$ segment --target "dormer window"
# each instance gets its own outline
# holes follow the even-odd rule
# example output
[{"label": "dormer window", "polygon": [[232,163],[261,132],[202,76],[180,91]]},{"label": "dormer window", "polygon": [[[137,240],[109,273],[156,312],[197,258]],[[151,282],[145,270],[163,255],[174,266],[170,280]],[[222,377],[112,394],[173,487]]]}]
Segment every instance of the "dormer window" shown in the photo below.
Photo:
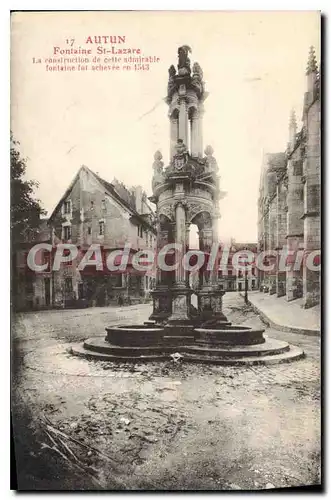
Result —
[{"label": "dormer window", "polygon": [[101,236],[105,234],[105,222],[103,221],[99,221],[99,235]]},{"label": "dormer window", "polygon": [[70,201],[65,201],[64,204],[64,214],[70,214],[71,212],[71,201],[69,200]]}]

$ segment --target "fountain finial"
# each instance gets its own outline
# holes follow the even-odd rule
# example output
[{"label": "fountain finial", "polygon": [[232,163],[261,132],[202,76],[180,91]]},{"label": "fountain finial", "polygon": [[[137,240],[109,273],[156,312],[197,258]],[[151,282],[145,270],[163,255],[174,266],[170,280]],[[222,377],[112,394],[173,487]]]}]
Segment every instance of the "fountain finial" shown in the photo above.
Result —
[{"label": "fountain finial", "polygon": [[191,74],[190,61],[188,54],[192,52],[191,48],[187,45],[184,45],[178,48],[178,75],[182,76],[189,75]]}]

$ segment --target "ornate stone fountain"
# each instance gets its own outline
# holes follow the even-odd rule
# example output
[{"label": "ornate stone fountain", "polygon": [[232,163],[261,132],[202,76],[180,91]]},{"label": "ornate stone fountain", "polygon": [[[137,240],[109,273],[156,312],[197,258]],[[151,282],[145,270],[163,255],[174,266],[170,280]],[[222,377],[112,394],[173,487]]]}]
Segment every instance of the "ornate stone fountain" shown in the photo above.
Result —
[{"label": "ornate stone fountain", "polygon": [[[151,361],[168,359],[171,354],[180,353],[182,361],[215,363],[220,364],[251,364],[285,362],[303,357],[301,350],[282,341],[265,338],[263,329],[232,325],[222,313],[222,298],[224,294],[218,283],[218,266],[203,265],[199,271],[198,288],[194,292],[189,282],[189,273],[182,264],[182,257],[189,249],[189,232],[191,224],[196,224],[199,231],[199,248],[203,255],[213,258],[211,253],[219,241],[217,230],[219,215],[218,206],[225,193],[219,189],[218,167],[211,146],[206,147],[203,154],[202,122],[204,113],[203,104],[208,95],[204,88],[203,73],[198,63],[194,63],[191,71],[188,45],[178,48],[178,72],[173,65],[169,69],[169,76],[167,96],[165,100],[169,107],[170,135],[170,163],[165,169],[161,154],[158,150],[154,156],[152,185],[153,195],[150,200],[156,204],[157,226],[157,251],[162,252],[166,245],[176,244],[177,268],[170,272],[157,267],[156,286],[153,292],[153,313],[143,325],[109,327],[105,338],[96,337],[86,340],[83,345],[73,346],[72,353],[90,358],[114,361]],[[190,304],[193,292],[198,295],[198,309]]]}]

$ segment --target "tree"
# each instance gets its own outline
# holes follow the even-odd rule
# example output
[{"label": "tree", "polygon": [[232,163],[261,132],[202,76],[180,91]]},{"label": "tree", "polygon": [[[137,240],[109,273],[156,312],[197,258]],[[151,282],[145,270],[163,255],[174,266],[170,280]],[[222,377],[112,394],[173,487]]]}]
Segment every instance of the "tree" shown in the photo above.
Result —
[{"label": "tree", "polygon": [[11,229],[12,245],[30,240],[32,234],[37,232],[40,222],[40,216],[47,214],[41,206],[40,201],[34,198],[34,191],[38,186],[38,182],[31,180],[25,180],[24,178],[26,171],[26,159],[22,158],[18,148],[20,143],[15,140],[11,133],[10,161],[11,165]]}]

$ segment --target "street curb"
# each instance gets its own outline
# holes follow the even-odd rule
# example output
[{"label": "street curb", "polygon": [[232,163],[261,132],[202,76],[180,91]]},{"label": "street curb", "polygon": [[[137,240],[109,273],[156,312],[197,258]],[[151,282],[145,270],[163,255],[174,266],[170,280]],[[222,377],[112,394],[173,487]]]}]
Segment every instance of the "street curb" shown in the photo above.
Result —
[{"label": "street curb", "polygon": [[[273,322],[259,307],[254,304],[248,299],[248,304],[253,308],[254,312],[258,314],[263,322],[265,324],[270,327],[283,331],[283,332],[299,334],[310,336],[320,336],[320,330],[304,329],[278,324]],[[243,298],[242,294],[239,295]]]}]

